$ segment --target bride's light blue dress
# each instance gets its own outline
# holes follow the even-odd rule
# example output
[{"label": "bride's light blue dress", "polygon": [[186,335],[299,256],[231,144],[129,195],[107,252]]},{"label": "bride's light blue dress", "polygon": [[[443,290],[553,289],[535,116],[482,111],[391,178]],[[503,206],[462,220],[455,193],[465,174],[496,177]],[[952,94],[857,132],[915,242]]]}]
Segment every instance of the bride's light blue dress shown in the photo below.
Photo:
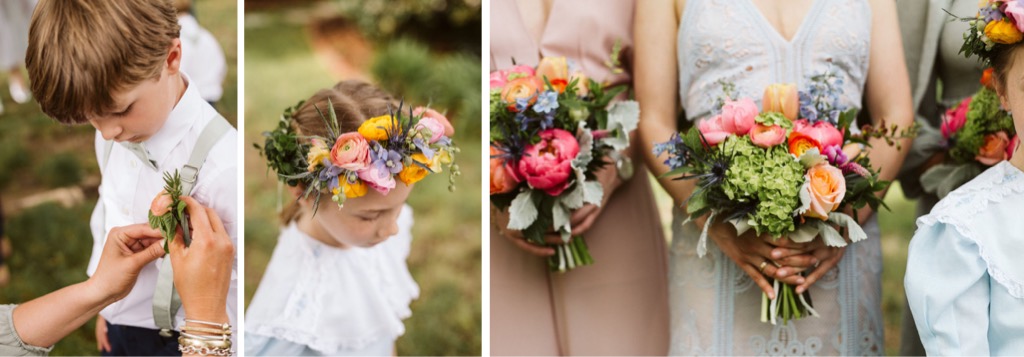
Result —
[{"label": "bride's light blue dress", "polygon": [[[821,314],[820,318],[811,317],[778,326],[760,322],[761,291],[745,273],[709,240],[707,256],[700,258],[695,254],[699,231],[694,224],[683,226],[685,214],[676,209],[673,224],[674,233],[670,256],[671,355],[877,355],[883,353],[883,332],[880,302],[881,252],[877,222],[873,217],[864,227],[869,239],[850,245],[840,263],[809,289],[815,309]],[[864,0],[816,0],[792,40],[785,39],[768,22],[750,0],[689,0],[686,4],[678,35],[678,52],[681,100],[690,121],[707,117],[716,97],[722,93],[719,81],[732,82],[741,97],[750,97],[760,102],[765,87],[772,83],[794,83],[804,89],[810,75],[822,73],[831,67],[843,82],[842,102],[849,107],[860,107],[868,68],[871,22],[870,5]]]},{"label": "bride's light blue dress", "polygon": [[928,355],[1019,355],[1024,353],[1024,259],[1021,255],[1024,250],[1024,172],[1004,161],[953,192],[937,204],[930,214],[918,219],[918,229],[910,245],[905,282],[907,297],[921,338]]}]

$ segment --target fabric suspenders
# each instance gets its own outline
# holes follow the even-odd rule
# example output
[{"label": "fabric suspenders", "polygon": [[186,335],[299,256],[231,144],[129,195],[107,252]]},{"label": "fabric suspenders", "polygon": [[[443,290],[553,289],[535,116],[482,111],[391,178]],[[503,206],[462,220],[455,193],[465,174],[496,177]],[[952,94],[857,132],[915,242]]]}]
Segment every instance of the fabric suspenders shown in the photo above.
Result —
[{"label": "fabric suspenders", "polygon": [[[170,337],[174,326],[174,317],[181,306],[180,297],[173,285],[173,271],[169,257],[164,257],[159,270],[159,274],[153,297],[152,307],[155,325],[160,329],[160,334],[165,337]],[[231,125],[222,117],[218,114],[205,126],[198,139],[187,162],[179,171],[181,178],[183,195],[190,195],[197,182],[198,175],[210,151],[223,135],[231,129]],[[103,168],[108,164],[113,141],[106,141]]]}]

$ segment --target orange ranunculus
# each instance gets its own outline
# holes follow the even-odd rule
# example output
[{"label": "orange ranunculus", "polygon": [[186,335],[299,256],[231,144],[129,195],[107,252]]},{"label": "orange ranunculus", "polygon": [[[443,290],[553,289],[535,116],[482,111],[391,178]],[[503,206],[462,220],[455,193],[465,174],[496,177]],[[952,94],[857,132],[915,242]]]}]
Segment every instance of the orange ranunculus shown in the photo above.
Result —
[{"label": "orange ranunculus", "polygon": [[995,90],[993,80],[993,75],[994,69],[990,67],[983,71],[980,81],[982,85],[991,90]]},{"label": "orange ranunculus", "polygon": [[799,99],[797,89],[794,84],[772,84],[767,87],[764,92],[762,105],[763,109],[762,112],[778,112],[790,120],[796,120],[799,114]]},{"label": "orange ranunculus", "polygon": [[563,93],[569,82],[568,63],[565,57],[544,57],[541,61],[536,70],[536,76],[541,79],[542,84],[545,80],[559,93]]},{"label": "orange ranunculus", "polygon": [[515,189],[519,182],[515,175],[511,172],[512,168],[507,164],[506,159],[494,157],[503,153],[492,145],[490,148],[490,194],[497,194],[509,192]]},{"label": "orange ranunculus", "polygon": [[996,133],[986,135],[984,139],[984,144],[979,148],[979,152],[975,159],[984,165],[991,166],[996,164],[1008,158],[1007,149],[1010,143],[1010,139],[1006,132],[1000,131]]},{"label": "orange ranunculus", "polygon": [[801,189],[805,190],[810,201],[808,211],[801,213],[806,217],[812,217],[824,220],[828,218],[828,214],[837,209],[845,196],[846,186],[845,179],[841,170],[828,164],[821,164],[810,168],[805,176],[807,180],[805,186]]},{"label": "orange ranunculus", "polygon": [[1009,19],[1005,18],[998,21],[992,21],[987,24],[984,30],[984,34],[991,40],[996,43],[1003,44],[1014,44],[1021,41],[1024,37],[1024,36]]},{"label": "orange ranunculus", "polygon": [[815,148],[819,148],[820,144],[816,140],[809,136],[800,132],[795,131],[790,134],[788,143],[789,147],[789,152],[799,158],[801,156],[808,150]]},{"label": "orange ranunculus", "polygon": [[542,87],[542,83],[537,77],[521,77],[511,81],[506,84],[501,93],[501,97],[504,102],[509,103],[508,108],[512,111],[516,111],[516,103],[517,99],[526,98],[531,106],[536,100],[536,96]]}]

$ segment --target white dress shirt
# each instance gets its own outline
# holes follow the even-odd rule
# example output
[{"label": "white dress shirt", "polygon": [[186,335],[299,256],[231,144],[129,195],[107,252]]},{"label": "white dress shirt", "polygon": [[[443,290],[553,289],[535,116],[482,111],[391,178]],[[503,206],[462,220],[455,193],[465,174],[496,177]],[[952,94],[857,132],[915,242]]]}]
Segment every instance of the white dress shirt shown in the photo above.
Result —
[{"label": "white dress shirt", "polygon": [[[103,164],[105,143],[99,131],[95,137],[95,146],[102,177],[97,205],[90,222],[94,238],[93,252],[87,271],[90,276],[95,272],[107,234],[114,227],[148,222],[148,213],[152,200],[164,187],[163,172],[171,172],[185,165],[200,134],[208,122],[219,114],[202,98],[188,76],[182,73],[188,88],[175,106],[161,129],[147,141],[143,143],[157,166],[156,170],[144,165],[137,156],[120,144],[113,144],[105,168]],[[197,201],[215,210],[223,222],[233,242],[237,245],[236,215],[237,209],[237,131],[232,127],[212,148],[198,175],[197,183],[191,194]],[[151,308],[160,265],[166,256],[143,268],[133,289],[125,298],[103,309],[99,314],[112,324],[156,329]],[[237,256],[235,259],[227,301],[227,312],[232,325],[236,327],[237,287]],[[183,326],[184,307],[177,312],[175,327]]]}]

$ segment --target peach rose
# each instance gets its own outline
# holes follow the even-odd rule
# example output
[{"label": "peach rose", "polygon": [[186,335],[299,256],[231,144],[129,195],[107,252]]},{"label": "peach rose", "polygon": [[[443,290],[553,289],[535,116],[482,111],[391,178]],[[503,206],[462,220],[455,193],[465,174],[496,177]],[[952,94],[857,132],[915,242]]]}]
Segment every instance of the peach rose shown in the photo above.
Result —
[{"label": "peach rose", "polygon": [[763,112],[775,112],[780,113],[791,121],[796,120],[799,114],[799,99],[796,86],[792,84],[773,84],[768,86],[765,90],[762,104],[763,108]]},{"label": "peach rose", "polygon": [[[820,164],[809,169],[805,176],[806,182],[802,189],[807,195],[802,194],[801,199],[809,198],[809,209],[803,216],[818,218],[824,220],[828,218],[828,214],[837,209],[845,196],[846,186],[845,179],[841,170],[828,164]],[[808,202],[802,202],[806,205]]]},{"label": "peach rose", "polygon": [[984,144],[979,148],[979,152],[975,159],[986,166],[992,166],[1004,160],[1008,159],[1007,149],[1010,144],[1010,139],[1006,133],[1002,131],[996,133],[986,135],[984,139]]}]

